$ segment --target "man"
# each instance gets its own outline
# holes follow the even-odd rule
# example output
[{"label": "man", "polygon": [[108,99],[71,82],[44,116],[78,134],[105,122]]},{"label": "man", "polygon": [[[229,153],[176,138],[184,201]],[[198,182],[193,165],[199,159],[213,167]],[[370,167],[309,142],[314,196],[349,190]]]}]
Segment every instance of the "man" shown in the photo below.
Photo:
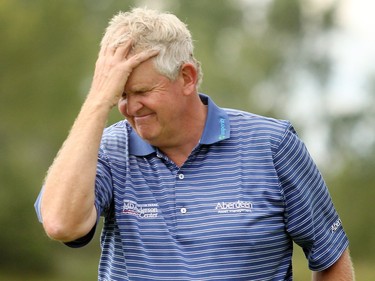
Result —
[{"label": "man", "polygon": [[[138,8],[126,13],[120,13],[112,19],[102,41],[91,89],[69,134],[47,175],[43,189],[36,203],[37,212],[48,235],[73,247],[85,246],[91,239],[100,216],[105,218],[101,239],[102,253],[99,268],[99,280],[292,280],[292,241],[303,247],[313,273],[313,280],[353,280],[352,267],[348,252],[348,241],[322,178],[304,146],[289,122],[267,118],[244,112],[217,107],[209,97],[197,92],[202,75],[199,63],[194,59],[191,35],[185,25],[172,14]],[[106,122],[110,111],[116,104],[126,119],[106,128]]]}]

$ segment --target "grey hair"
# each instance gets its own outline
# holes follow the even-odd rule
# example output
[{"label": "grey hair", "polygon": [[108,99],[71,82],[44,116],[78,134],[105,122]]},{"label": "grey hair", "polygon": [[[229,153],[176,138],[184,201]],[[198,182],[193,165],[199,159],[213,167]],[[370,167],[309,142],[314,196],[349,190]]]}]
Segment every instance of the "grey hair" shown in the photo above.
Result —
[{"label": "grey hair", "polygon": [[198,74],[197,88],[199,87],[203,76],[200,63],[194,57],[193,53],[194,47],[191,34],[186,24],[181,21],[174,15],[170,13],[163,13],[145,8],[135,8],[128,12],[120,12],[111,19],[101,42],[101,46],[108,45],[119,45],[130,39],[133,41],[133,52],[137,52],[149,49],[156,49],[160,51],[154,60],[154,66],[158,72],[173,81],[177,78],[181,67],[184,63],[190,63],[194,65]]}]

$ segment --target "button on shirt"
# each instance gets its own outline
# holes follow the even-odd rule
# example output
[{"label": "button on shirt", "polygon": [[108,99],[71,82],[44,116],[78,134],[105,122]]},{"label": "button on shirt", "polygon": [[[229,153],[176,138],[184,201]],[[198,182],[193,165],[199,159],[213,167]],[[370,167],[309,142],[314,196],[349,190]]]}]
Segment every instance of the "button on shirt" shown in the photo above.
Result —
[{"label": "button on shirt", "polygon": [[[159,151],[141,139],[125,120],[105,129],[100,150],[96,182],[96,207],[99,214],[106,217],[101,239],[102,253],[99,269],[99,280],[201,280],[292,280],[291,261],[293,240],[304,248],[309,258],[309,267],[314,270],[322,270],[338,259],[347,246],[348,242],[323,180],[303,144],[299,139],[289,122],[267,118],[236,110],[218,108],[208,96],[200,95],[202,102],[208,106],[208,115],[201,141],[180,168]],[[86,237],[68,244],[72,246],[82,246],[91,239],[92,233]]]}]

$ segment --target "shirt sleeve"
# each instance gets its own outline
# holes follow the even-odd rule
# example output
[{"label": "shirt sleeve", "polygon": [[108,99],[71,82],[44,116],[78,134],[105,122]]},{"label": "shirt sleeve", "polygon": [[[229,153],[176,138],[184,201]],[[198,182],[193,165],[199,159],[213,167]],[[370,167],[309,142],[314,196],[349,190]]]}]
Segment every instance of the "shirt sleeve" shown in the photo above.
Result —
[{"label": "shirt sleeve", "polygon": [[112,201],[113,191],[113,180],[112,175],[111,164],[107,156],[100,151],[98,159],[96,179],[95,186],[95,205],[99,216],[106,216],[110,210]]},{"label": "shirt sleeve", "polygon": [[[98,222],[99,216],[98,217],[97,222],[88,234],[83,237],[73,241],[63,243],[66,245],[73,248],[77,248],[82,247],[88,244],[92,239],[95,233],[96,226]],[[43,186],[34,204],[34,206],[36,213],[38,219],[40,223],[43,223],[43,219],[41,213],[41,201],[43,194],[44,190],[44,186]]]},{"label": "shirt sleeve", "polygon": [[294,241],[303,248],[305,254],[309,262],[309,269],[316,271],[320,271],[326,269],[336,262],[344,251],[348,246],[348,240],[341,223],[341,221],[334,207],[327,187],[321,175],[303,143],[298,137],[291,124],[287,129],[275,155],[275,167],[278,174],[281,186],[281,190],[284,196],[286,213],[286,229]]}]

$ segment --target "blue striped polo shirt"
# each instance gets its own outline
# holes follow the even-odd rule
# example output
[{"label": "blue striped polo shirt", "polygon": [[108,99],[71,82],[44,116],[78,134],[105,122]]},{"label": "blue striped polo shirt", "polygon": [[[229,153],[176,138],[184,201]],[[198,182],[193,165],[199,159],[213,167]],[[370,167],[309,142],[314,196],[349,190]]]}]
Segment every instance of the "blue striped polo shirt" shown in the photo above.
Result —
[{"label": "blue striped polo shirt", "polygon": [[[197,281],[212,280],[292,280],[292,249],[293,241],[302,247],[308,260],[310,269],[320,271],[332,265],[348,246],[348,241],[323,179],[304,145],[289,122],[268,118],[237,110],[218,108],[208,96],[200,95],[202,102],[208,106],[208,114],[203,134],[199,143],[182,166],[178,167],[161,151],[142,140],[125,119],[105,129],[100,149],[95,190],[98,214],[105,217],[101,240],[102,252],[99,267],[99,281],[129,280]],[[76,247],[85,245],[91,239],[94,230],[88,236],[67,245]]]}]

